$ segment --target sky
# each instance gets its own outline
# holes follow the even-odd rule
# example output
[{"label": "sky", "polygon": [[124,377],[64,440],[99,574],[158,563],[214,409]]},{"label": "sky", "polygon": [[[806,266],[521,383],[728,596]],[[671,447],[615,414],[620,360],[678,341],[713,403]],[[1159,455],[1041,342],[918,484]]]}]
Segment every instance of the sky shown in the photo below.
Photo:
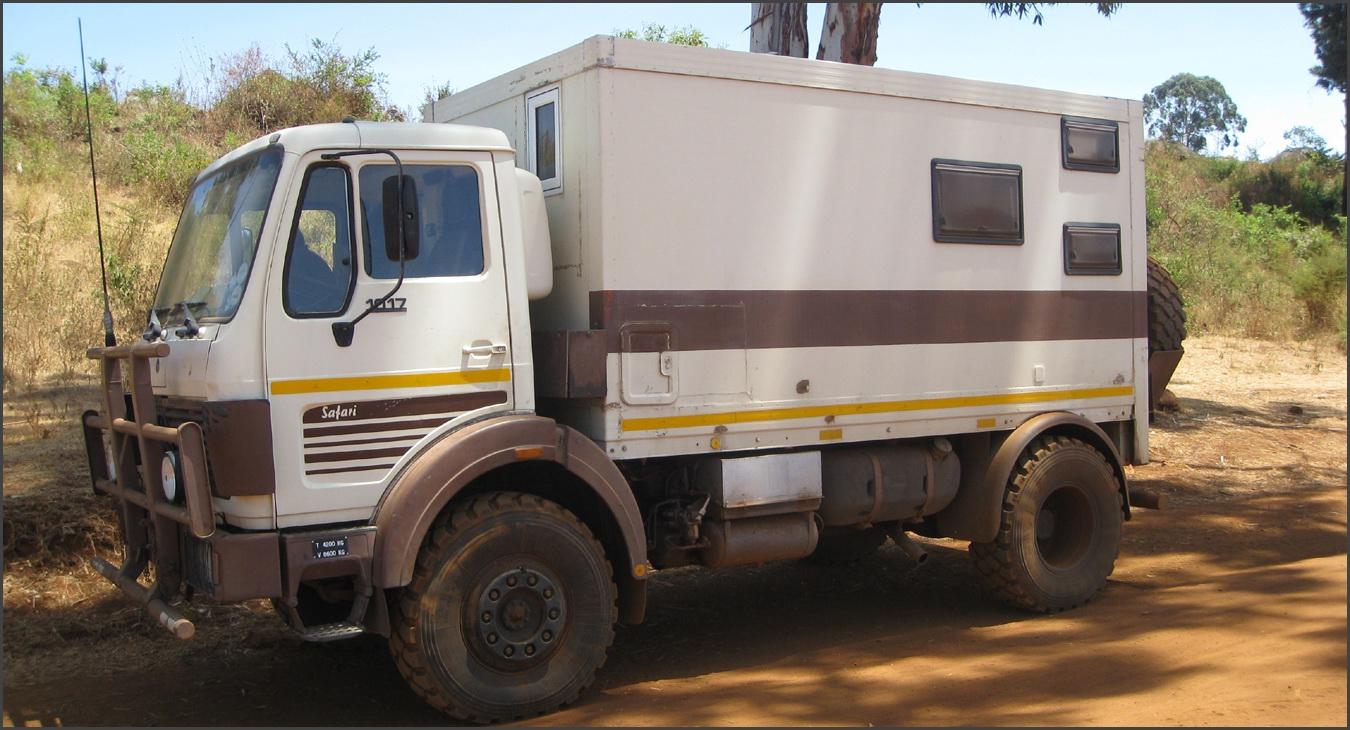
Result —
[{"label": "sky", "polygon": [[[118,66],[123,90],[143,81],[170,84],[181,76],[190,83],[203,77],[208,60],[240,52],[255,43],[270,57],[284,58],[286,45],[301,50],[314,37],[335,42],[348,54],[374,47],[391,104],[410,110],[420,107],[425,91],[445,83],[459,91],[597,35],[642,27],[643,23],[698,27],[713,45],[746,51],[750,4],[413,4],[3,4],[3,66],[10,70],[15,54],[26,54],[30,66],[78,67],[80,57],[76,18],[83,19],[86,55]],[[1295,4],[1125,4],[1112,18],[1103,18],[1087,5],[1068,4],[1044,8],[1044,25],[1013,18],[992,19],[982,4],[942,4],[887,3],[880,22],[877,66],[881,67],[1091,94],[1137,99],[1177,72],[1218,78],[1249,122],[1233,154],[1270,157],[1285,148],[1284,131],[1298,125],[1310,126],[1338,151],[1345,148],[1345,97],[1319,89],[1308,69],[1317,63],[1311,37]],[[813,2],[808,9],[808,30],[814,51],[825,7]]]}]

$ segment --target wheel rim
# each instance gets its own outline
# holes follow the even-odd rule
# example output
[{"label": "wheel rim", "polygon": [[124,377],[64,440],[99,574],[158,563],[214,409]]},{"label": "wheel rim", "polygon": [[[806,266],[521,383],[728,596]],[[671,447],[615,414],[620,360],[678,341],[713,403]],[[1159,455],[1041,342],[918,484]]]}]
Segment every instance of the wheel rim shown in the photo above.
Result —
[{"label": "wheel rim", "polygon": [[503,671],[514,672],[527,670],[545,661],[560,643],[567,619],[567,603],[558,581],[545,567],[537,565],[518,565],[480,581],[464,605],[475,608],[475,612],[466,618],[465,626],[473,626],[466,637],[476,654],[488,664]]},{"label": "wheel rim", "polygon": [[1050,493],[1042,503],[1035,520],[1035,542],[1043,562],[1052,569],[1061,570],[1071,569],[1088,555],[1095,529],[1094,515],[1087,495],[1078,485],[1063,485]]}]

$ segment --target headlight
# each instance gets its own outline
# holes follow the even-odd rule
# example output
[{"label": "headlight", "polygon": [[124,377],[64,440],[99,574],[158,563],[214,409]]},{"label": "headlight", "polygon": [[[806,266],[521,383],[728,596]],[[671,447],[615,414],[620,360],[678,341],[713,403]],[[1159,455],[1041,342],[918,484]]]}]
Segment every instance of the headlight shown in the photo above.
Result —
[{"label": "headlight", "polygon": [[161,463],[161,474],[164,497],[171,502],[177,501],[179,494],[179,471],[178,458],[175,451],[167,451],[164,456]]}]

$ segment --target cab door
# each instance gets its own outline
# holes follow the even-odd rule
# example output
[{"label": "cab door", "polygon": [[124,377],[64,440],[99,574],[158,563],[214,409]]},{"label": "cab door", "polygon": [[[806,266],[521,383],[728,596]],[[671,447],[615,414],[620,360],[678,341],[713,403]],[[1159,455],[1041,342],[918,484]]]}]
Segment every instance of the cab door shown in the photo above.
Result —
[{"label": "cab door", "polygon": [[325,162],[316,151],[302,159],[293,185],[292,206],[272,263],[264,344],[275,453],[278,525],[285,526],[368,519],[393,473],[435,436],[470,418],[513,408],[510,338],[502,248],[491,159],[488,153],[407,152],[400,154],[405,172],[416,186],[420,248],[416,257],[404,262],[404,279],[392,299],[357,323],[350,346],[339,346],[331,325],[353,320],[398,283],[399,262],[386,256],[382,186],[396,171],[392,158],[382,154],[348,156]]}]

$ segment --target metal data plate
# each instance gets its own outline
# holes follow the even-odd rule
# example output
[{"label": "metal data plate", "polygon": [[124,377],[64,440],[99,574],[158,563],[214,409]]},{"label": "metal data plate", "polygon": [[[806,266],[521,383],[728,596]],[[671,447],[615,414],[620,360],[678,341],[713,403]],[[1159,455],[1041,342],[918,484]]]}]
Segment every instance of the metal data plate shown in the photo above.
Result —
[{"label": "metal data plate", "polygon": [[760,505],[822,498],[821,458],[818,451],[782,454],[774,454],[752,457],[719,459],[719,468],[704,470],[705,478],[700,486],[710,494],[714,502],[729,510]]},{"label": "metal data plate", "polygon": [[312,540],[313,558],[318,560],[348,556],[348,541],[346,536],[340,537],[331,537]]}]

